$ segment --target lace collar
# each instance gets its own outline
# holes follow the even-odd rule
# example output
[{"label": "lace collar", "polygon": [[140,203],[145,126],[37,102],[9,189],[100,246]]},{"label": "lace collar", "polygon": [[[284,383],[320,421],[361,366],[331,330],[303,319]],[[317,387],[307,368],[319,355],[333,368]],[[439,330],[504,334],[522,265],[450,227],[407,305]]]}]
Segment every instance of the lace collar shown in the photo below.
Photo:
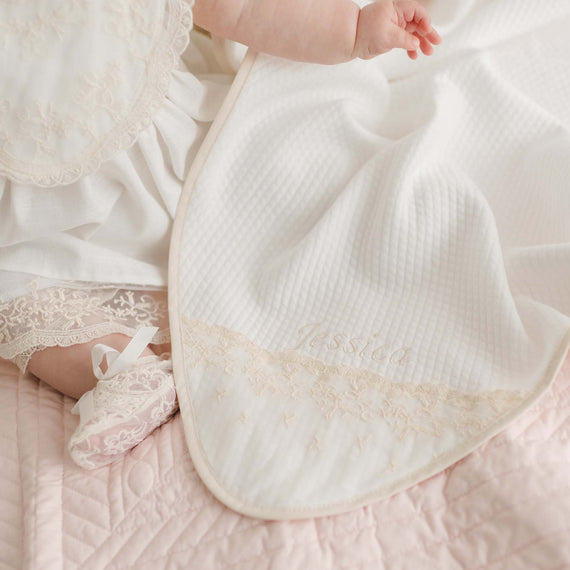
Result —
[{"label": "lace collar", "polygon": [[171,75],[187,45],[192,22],[192,0],[103,0],[99,3],[80,0],[44,0],[36,2],[9,1],[0,4],[0,174],[16,181],[46,187],[67,184],[97,169],[101,162],[134,143],[139,133],[147,126],[166,95]]}]

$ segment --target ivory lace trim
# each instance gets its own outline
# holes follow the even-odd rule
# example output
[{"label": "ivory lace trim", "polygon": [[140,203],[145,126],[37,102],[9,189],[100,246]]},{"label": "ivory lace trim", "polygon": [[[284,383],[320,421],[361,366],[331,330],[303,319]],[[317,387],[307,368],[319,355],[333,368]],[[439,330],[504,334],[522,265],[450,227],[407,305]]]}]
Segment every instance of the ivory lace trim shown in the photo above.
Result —
[{"label": "ivory lace trim", "polygon": [[[167,94],[172,72],[176,68],[187,45],[192,24],[192,0],[157,0],[153,6],[139,0],[105,1],[101,5],[69,0],[47,12],[45,7],[34,8],[34,3],[24,6],[25,10],[38,9],[38,14],[27,18],[10,17],[0,25],[0,31],[15,55],[10,69],[32,64],[45,71],[44,57],[60,49],[62,38],[72,38],[66,48],[73,49],[75,38],[81,36],[79,28],[89,22],[89,10],[98,10],[97,15],[103,19],[98,39],[103,50],[106,36],[122,43],[122,55],[106,60],[103,51],[99,60],[85,71],[67,78],[64,91],[67,97],[58,101],[45,98],[39,87],[25,94],[25,101],[9,89],[16,81],[3,81],[4,89],[0,88],[0,174],[18,182],[44,187],[69,184],[98,169],[102,162],[135,143],[141,131],[148,127]],[[157,19],[154,11],[160,9],[168,14]],[[68,65],[63,61],[59,62],[63,75]],[[42,75],[34,72],[34,86]]]},{"label": "ivory lace trim", "polygon": [[24,372],[34,352],[53,346],[68,346],[84,343],[109,334],[118,332],[132,337],[141,326],[157,326],[161,329],[153,337],[152,344],[163,344],[169,342],[167,295],[164,291],[154,292],[102,287],[77,289],[69,287],[53,287],[39,290],[32,286],[30,294],[5,302],[0,302],[0,357],[12,361]]},{"label": "ivory lace trim", "polygon": [[186,363],[188,368],[212,367],[231,377],[226,382],[246,381],[255,395],[285,399],[290,403],[301,400],[310,400],[325,420],[337,417],[367,423],[376,419],[383,419],[397,437],[403,440],[412,433],[422,433],[438,438],[445,429],[451,429],[468,437],[481,431],[523,400],[527,393],[521,391],[493,390],[469,393],[432,383],[395,382],[370,370],[343,365],[331,365],[297,351],[275,351],[265,350],[240,333],[218,325],[211,325],[183,316],[183,338]]}]

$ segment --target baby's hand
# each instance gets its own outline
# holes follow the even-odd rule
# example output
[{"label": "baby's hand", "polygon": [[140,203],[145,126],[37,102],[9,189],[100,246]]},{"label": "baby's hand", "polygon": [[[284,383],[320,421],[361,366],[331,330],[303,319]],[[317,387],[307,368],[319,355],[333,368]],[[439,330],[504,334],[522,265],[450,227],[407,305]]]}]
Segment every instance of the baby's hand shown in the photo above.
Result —
[{"label": "baby's hand", "polygon": [[362,59],[368,59],[387,52],[394,48],[404,48],[411,59],[415,59],[419,56],[416,50],[420,49],[426,55],[432,55],[434,46],[442,42],[439,35],[431,25],[429,14],[423,6],[414,0],[379,0],[362,8],[359,18],[353,56]]}]

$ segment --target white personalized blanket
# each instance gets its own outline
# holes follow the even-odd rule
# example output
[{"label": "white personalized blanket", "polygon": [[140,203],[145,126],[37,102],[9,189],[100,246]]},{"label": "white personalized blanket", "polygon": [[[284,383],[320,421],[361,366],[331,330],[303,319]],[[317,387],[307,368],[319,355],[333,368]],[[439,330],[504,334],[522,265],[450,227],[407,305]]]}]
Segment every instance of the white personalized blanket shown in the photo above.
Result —
[{"label": "white personalized blanket", "polygon": [[170,297],[175,375],[186,436],[196,469],[210,490],[226,505],[244,514],[270,519],[301,518],[343,512],[389,495],[441,471],[505,427],[543,393],[557,373],[570,344],[570,72],[567,43],[570,15],[569,0],[438,0],[432,18],[444,40],[434,56],[412,63],[401,52],[335,67],[301,64],[249,53],[191,171],[177,215],[171,251]]}]

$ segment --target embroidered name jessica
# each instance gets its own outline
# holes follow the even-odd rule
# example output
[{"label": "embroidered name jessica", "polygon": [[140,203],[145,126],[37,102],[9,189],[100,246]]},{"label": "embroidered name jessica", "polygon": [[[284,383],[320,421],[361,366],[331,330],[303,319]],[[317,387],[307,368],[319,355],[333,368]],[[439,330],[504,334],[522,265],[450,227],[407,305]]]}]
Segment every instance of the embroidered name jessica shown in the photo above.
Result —
[{"label": "embroidered name jessica", "polygon": [[372,359],[379,362],[385,360],[392,364],[403,366],[410,362],[411,347],[392,347],[389,343],[379,344],[375,333],[366,339],[358,337],[351,337],[342,333],[335,333],[322,329],[323,322],[305,324],[297,331],[301,338],[300,342],[290,350],[295,350],[304,346],[312,348],[317,347],[323,347],[328,350],[341,350],[347,354],[355,354],[359,357]]}]

